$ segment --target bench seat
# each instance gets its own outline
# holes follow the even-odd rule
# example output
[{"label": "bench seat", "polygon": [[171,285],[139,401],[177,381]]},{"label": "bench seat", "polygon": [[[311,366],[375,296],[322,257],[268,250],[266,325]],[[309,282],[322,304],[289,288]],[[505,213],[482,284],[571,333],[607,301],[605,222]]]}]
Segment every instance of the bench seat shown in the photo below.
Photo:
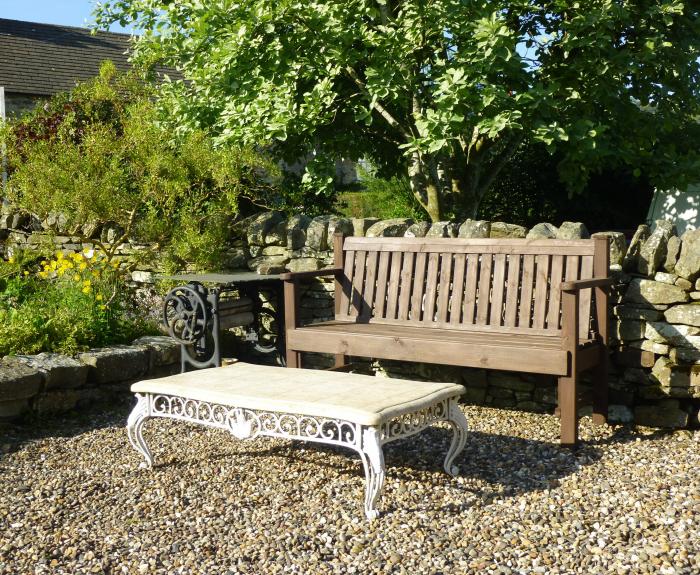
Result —
[{"label": "bench seat", "polygon": [[[428,345],[430,350],[430,362],[461,366],[481,367],[490,369],[509,370],[555,375],[567,375],[569,367],[569,352],[562,348],[561,336],[545,334],[521,334],[517,336],[496,330],[469,330],[423,327],[407,325],[390,325],[379,323],[359,323],[351,321],[335,320],[287,330],[288,345],[299,351],[377,357],[379,349],[382,359],[416,361]],[[580,348],[591,347],[596,343],[592,340],[579,341]],[[517,357],[517,365],[513,364]]]},{"label": "bench seat", "polygon": [[385,473],[382,447],[385,443],[414,434],[439,421],[450,423],[455,433],[443,467],[452,475],[458,473],[453,461],[465,445],[467,428],[466,419],[456,403],[466,389],[458,384],[399,380],[347,373],[310,370],[292,370],[276,367],[238,363],[228,367],[208,369],[134,383],[131,388],[138,400],[127,424],[128,436],[133,446],[145,456],[147,466],[153,465],[153,457],[143,438],[142,428],[145,421],[153,417],[179,419],[228,430],[241,440],[260,436],[279,437],[344,446],[356,450],[362,459],[366,477],[365,514],[371,519],[377,516],[376,502],[381,490]]}]

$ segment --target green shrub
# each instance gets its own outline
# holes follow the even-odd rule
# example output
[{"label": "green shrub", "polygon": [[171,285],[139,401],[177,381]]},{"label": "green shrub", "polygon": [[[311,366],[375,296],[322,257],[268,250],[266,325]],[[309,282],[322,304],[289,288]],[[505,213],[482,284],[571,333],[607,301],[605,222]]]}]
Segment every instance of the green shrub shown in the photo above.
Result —
[{"label": "green shrub", "polygon": [[143,319],[144,315],[131,307],[123,271],[119,265],[93,253],[75,253],[64,256],[59,252],[55,258],[41,262],[38,269],[34,262],[35,256],[19,256],[0,264],[0,356],[11,354],[32,354],[45,351],[71,354],[94,347],[130,342],[141,335],[158,333],[157,326]]},{"label": "green shrub", "polygon": [[230,223],[237,213],[239,196],[256,198],[275,186],[277,166],[253,149],[230,146],[216,146],[212,138],[198,130],[179,135],[169,129],[153,103],[156,89],[137,74],[118,75],[112,65],[104,64],[98,78],[80,85],[69,94],[59,95],[18,122],[6,125],[0,132],[8,160],[8,197],[15,205],[42,218],[58,213],[65,217],[65,228],[73,235],[82,236],[83,225],[88,223],[117,231],[107,236],[82,238],[93,242],[111,259],[118,246],[129,239],[156,242],[162,254],[180,263],[189,262],[201,268],[209,267],[225,247]]},{"label": "green shrub", "polygon": [[390,178],[377,177],[373,171],[359,168],[360,181],[356,190],[343,192],[339,195],[336,209],[342,214],[348,217],[377,217],[381,219],[404,218],[412,218],[416,220],[424,220],[429,219],[427,214],[415,198],[412,192],[407,178],[394,176]]}]

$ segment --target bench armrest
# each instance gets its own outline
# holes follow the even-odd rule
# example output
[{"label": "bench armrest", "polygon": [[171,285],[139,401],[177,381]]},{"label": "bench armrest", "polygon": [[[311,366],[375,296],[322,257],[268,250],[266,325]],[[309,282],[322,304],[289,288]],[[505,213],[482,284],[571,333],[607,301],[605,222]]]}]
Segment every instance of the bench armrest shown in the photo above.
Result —
[{"label": "bench armrest", "polygon": [[294,281],[302,279],[308,279],[316,277],[341,274],[343,270],[340,268],[324,268],[324,269],[305,271],[282,273],[279,278],[284,281]]},{"label": "bench armrest", "polygon": [[565,292],[574,291],[578,291],[584,289],[599,287],[610,287],[613,283],[613,278],[595,278],[591,279],[567,281],[561,283],[560,289]]}]

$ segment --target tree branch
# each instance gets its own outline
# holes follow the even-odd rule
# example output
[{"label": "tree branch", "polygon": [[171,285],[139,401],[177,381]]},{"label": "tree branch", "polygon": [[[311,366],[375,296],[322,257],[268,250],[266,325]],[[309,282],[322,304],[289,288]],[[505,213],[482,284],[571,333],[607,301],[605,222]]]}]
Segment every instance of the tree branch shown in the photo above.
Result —
[{"label": "tree branch", "polygon": [[363,81],[352,67],[348,65],[345,69],[348,75],[355,83],[370,101],[370,106],[374,109],[386,120],[389,125],[399,131],[406,141],[410,141],[412,137],[411,133],[403,127],[385,107],[377,101],[373,101],[370,93]]}]

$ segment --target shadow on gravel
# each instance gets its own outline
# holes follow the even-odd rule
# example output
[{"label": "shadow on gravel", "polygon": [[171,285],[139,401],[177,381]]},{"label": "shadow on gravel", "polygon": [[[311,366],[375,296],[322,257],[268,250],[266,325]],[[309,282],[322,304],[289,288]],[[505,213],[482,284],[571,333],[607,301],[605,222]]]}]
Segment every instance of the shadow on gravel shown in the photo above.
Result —
[{"label": "shadow on gravel", "polygon": [[51,416],[43,418],[37,416],[29,417],[20,422],[0,427],[0,462],[5,454],[19,450],[24,444],[47,438],[74,437],[93,430],[125,425],[127,417],[135,402],[130,396],[113,400],[108,403],[103,402],[92,405],[82,411],[78,410],[59,416]]}]

